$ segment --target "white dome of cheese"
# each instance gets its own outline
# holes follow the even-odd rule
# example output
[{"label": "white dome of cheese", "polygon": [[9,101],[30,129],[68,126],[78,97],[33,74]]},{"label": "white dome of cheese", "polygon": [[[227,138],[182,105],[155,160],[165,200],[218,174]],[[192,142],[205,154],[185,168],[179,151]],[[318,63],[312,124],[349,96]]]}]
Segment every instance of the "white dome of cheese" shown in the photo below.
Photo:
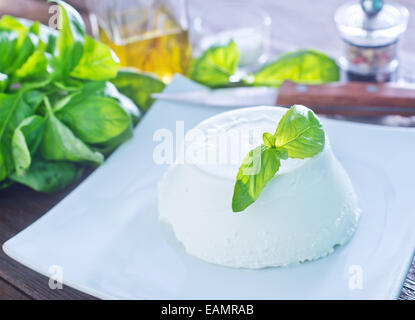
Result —
[{"label": "white dome of cheese", "polygon": [[[182,243],[188,253],[205,261],[230,267],[257,268],[286,265],[324,257],[333,251],[333,247],[345,243],[352,235],[358,222],[359,212],[356,195],[348,175],[333,154],[327,136],[324,150],[312,158],[303,160],[295,159],[282,160],[280,169],[272,180],[267,184],[257,200],[243,212],[236,213],[232,211],[232,199],[237,172],[244,157],[251,148],[262,144],[262,132],[274,132],[279,121],[288,109],[273,107],[254,107],[227,112],[205,120],[193,129],[193,141],[186,142],[184,146],[185,154],[200,154],[197,161],[186,161],[171,165],[159,185],[158,199],[159,219],[171,225],[177,239]],[[218,143],[218,141],[228,141],[232,137],[231,144]],[[258,131],[256,135],[250,136],[246,133]]]}]

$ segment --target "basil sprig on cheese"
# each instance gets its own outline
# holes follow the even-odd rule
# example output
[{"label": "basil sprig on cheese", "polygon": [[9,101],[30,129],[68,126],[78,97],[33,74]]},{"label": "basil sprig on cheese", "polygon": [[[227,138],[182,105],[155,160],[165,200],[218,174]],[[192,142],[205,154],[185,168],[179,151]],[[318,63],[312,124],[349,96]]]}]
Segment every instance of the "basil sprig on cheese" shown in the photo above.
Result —
[{"label": "basil sprig on cheese", "polygon": [[239,169],[236,180],[232,202],[232,210],[235,212],[240,212],[244,210],[258,199],[262,191],[270,180],[274,178],[280,167],[281,160],[285,160],[289,158],[296,159],[302,159],[314,157],[324,149],[325,141],[325,133],[319,120],[312,110],[300,105],[293,105],[282,118],[279,123],[275,133],[273,134],[267,132],[263,134],[263,144],[255,148],[248,153]]}]

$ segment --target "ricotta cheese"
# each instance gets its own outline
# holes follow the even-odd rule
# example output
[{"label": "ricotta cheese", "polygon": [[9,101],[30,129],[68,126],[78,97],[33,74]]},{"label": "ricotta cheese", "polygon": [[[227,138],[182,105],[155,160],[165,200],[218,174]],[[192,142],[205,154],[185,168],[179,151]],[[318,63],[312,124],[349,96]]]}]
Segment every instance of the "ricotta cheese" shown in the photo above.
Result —
[{"label": "ricotta cheese", "polygon": [[[236,268],[258,268],[287,265],[316,259],[330,254],[335,246],[344,244],[354,233],[359,217],[358,201],[351,182],[347,174],[332,152],[327,135],[324,150],[313,158],[301,160],[292,159],[282,160],[280,169],[275,176],[266,186],[257,200],[243,212],[237,213],[232,212],[232,197],[237,173],[243,158],[251,148],[262,144],[262,132],[274,132],[279,121],[288,109],[274,107],[255,107],[226,112],[208,119],[196,126],[193,132],[193,139],[187,140],[183,146],[186,155],[193,154],[192,161],[186,159],[170,166],[159,185],[158,198],[159,219],[171,226],[177,239],[181,242],[188,253],[208,262]],[[250,136],[249,131],[258,133]]]}]

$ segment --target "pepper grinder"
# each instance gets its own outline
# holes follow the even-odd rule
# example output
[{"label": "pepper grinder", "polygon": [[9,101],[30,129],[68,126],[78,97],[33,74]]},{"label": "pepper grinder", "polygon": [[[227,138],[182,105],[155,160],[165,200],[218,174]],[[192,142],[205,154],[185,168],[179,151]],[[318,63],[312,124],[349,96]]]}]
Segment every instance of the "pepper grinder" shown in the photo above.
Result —
[{"label": "pepper grinder", "polygon": [[409,12],[404,6],[390,2],[386,3],[382,0],[362,0],[359,2],[355,2],[347,3],[339,7],[335,15],[335,20],[338,30],[343,41],[343,54],[339,59],[339,63],[341,67],[345,72],[347,80],[352,81],[360,81],[383,82],[396,80],[399,63],[398,56],[398,43],[399,39],[406,29],[409,17]]}]

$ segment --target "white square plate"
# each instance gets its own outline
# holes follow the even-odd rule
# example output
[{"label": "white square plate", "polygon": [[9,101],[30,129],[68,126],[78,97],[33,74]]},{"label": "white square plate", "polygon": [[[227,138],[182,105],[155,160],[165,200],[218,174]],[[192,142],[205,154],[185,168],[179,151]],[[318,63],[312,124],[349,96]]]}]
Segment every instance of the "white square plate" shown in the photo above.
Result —
[{"label": "white square plate", "polygon": [[[415,185],[415,130],[368,125],[323,119],[335,154],[348,172],[358,194],[362,215],[357,232],[347,245],[337,248],[333,254],[326,258],[286,268],[271,268],[260,270],[232,269],[209,264],[187,255],[168,229],[157,221],[157,183],[167,168],[153,162],[153,150],[158,142],[153,141],[153,133],[161,127],[175,131],[176,121],[183,119],[186,131],[202,120],[225,110],[200,106],[182,105],[159,101],[150,110],[135,130],[134,138],[120,147],[106,162],[60,203],[36,222],[4,244],[3,249],[10,256],[25,265],[47,276],[50,266],[62,266],[64,284],[101,298],[152,299],[394,299],[398,296],[413,256],[415,244],[415,211],[414,207]],[[178,75],[166,90],[172,92],[197,88],[196,84]]]}]

